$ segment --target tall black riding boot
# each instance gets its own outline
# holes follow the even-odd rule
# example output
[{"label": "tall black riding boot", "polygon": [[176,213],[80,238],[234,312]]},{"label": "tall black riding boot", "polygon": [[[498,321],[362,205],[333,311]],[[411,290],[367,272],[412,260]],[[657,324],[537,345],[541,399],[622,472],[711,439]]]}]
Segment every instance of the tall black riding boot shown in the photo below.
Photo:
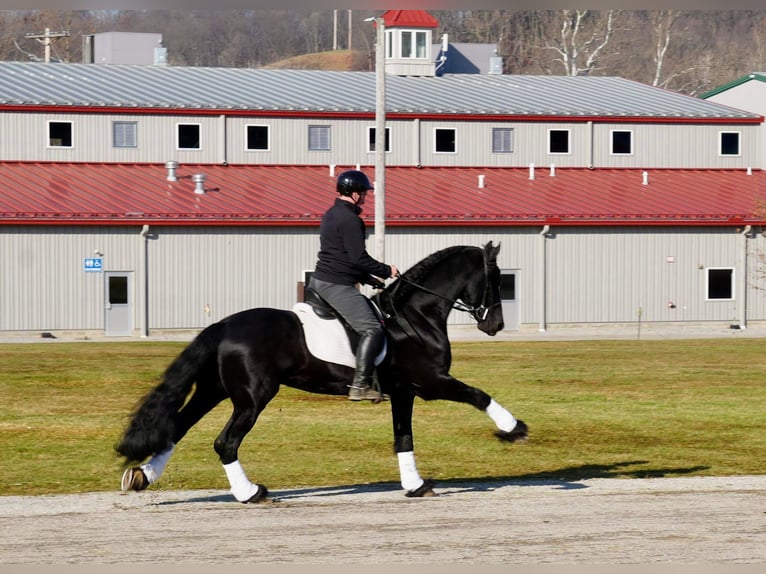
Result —
[{"label": "tall black riding boot", "polygon": [[376,331],[366,331],[361,333],[356,352],[356,370],[353,381],[350,387],[348,396],[350,400],[355,401],[367,400],[380,401],[382,397],[379,391],[373,388],[372,381],[375,366],[374,362],[377,355],[381,350],[385,335],[381,329]]}]

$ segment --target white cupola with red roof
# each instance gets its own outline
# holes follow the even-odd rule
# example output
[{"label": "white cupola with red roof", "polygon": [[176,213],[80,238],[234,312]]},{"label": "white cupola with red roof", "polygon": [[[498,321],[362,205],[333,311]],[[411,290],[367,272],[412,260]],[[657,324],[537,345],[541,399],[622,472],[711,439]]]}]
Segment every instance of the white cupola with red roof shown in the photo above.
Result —
[{"label": "white cupola with red roof", "polygon": [[439,22],[426,11],[418,10],[388,10],[382,16],[385,27],[385,72],[392,75],[409,76],[435,76],[435,63],[432,51],[432,41],[433,31],[439,26]]}]

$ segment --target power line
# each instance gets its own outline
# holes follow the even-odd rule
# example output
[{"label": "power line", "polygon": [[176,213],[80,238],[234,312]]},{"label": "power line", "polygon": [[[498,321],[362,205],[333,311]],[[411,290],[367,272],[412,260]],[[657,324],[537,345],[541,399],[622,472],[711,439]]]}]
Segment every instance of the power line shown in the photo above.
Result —
[{"label": "power line", "polygon": [[45,28],[44,33],[29,33],[25,34],[25,37],[31,39],[35,39],[39,42],[44,45],[45,50],[44,59],[44,63],[50,63],[51,57],[51,47],[54,42],[63,37],[69,37],[70,33],[67,31],[51,32],[50,28]]}]

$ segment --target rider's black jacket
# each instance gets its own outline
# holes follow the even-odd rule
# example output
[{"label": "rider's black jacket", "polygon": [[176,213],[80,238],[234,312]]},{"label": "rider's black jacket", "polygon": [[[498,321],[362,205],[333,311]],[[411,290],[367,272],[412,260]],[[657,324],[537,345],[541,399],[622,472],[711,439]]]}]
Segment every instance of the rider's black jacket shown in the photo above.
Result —
[{"label": "rider's black jacket", "polygon": [[358,283],[369,283],[369,275],[386,279],[391,275],[390,266],[376,260],[367,253],[365,245],[366,231],[364,222],[359,216],[361,208],[338,197],[331,208],[324,214],[320,226],[320,247],[317,264],[313,276],[320,280],[338,284],[351,285]]}]

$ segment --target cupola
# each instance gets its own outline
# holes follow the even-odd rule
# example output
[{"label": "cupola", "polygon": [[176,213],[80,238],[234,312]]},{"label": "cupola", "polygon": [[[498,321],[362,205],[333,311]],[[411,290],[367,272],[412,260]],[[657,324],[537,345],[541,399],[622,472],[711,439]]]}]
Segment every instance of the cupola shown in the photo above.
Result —
[{"label": "cupola", "polygon": [[432,44],[433,31],[439,26],[439,22],[426,11],[418,10],[388,10],[382,16],[385,27],[385,72],[392,75],[409,76],[435,76],[435,65]]}]

